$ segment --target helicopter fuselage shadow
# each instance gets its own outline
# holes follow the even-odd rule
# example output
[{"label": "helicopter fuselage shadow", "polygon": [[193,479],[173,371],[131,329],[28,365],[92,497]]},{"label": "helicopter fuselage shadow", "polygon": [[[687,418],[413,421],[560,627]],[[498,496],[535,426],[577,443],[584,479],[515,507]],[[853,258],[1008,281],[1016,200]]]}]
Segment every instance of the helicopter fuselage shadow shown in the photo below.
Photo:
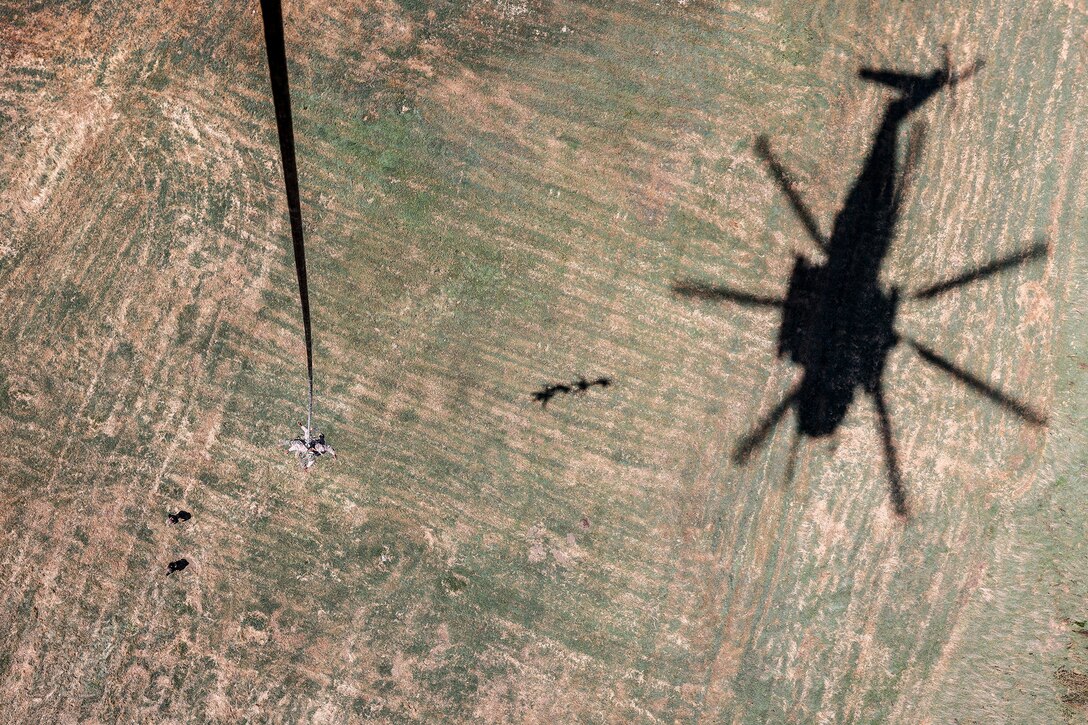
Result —
[{"label": "helicopter fuselage shadow", "polygon": [[[894,236],[903,197],[903,184],[910,168],[898,169],[900,127],[911,113],[948,82],[947,72],[939,70],[931,76],[907,80],[894,79],[905,95],[888,103],[861,171],[834,222],[832,233],[826,245],[826,262],[816,265],[800,254],[795,259],[779,332],[778,353],[804,368],[796,404],[799,433],[813,438],[832,435],[843,421],[859,389],[870,396],[880,391],[887,355],[899,340],[894,328],[900,291],[881,287],[880,272]],[[919,126],[915,135],[924,133]]]}]

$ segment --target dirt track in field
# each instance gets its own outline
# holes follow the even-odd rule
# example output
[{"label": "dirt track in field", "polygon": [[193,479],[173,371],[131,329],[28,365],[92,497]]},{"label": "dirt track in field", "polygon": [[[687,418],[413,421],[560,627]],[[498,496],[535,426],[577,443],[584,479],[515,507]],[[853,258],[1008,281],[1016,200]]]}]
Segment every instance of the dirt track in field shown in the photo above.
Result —
[{"label": "dirt track in field", "polygon": [[[303,477],[275,447],[304,412],[305,364],[258,5],[0,6],[0,432],[8,442],[0,451],[0,720],[11,722],[1009,722],[1084,722],[1088,668],[1084,405],[1085,71],[1088,12],[1075,4],[693,3],[576,4],[509,0],[444,5],[384,0],[327,8],[313,1],[284,7],[315,322],[318,420],[342,458]],[[793,475],[786,477],[794,414],[790,412],[745,466],[730,460],[739,440],[794,384],[800,371],[775,355],[778,313],[677,297],[670,285],[688,277],[768,296],[785,294],[796,254],[820,258],[752,146],[765,133],[821,228],[828,232],[862,164],[890,92],[857,77],[861,65],[929,73],[945,43],[957,68],[985,58],[977,78],[937,95],[915,114],[928,130],[881,280],[913,291],[1046,239],[1050,254],[939,297],[902,306],[897,328],[1048,418],[1041,428],[978,395],[901,345],[890,353],[884,379],[911,515],[897,518],[890,501],[875,408],[861,395],[831,438],[801,439]],[[531,391],[580,376],[612,376],[615,385],[534,405]],[[184,527],[164,523],[177,506],[195,515]],[[193,565],[166,579],[165,563],[183,555]]]}]

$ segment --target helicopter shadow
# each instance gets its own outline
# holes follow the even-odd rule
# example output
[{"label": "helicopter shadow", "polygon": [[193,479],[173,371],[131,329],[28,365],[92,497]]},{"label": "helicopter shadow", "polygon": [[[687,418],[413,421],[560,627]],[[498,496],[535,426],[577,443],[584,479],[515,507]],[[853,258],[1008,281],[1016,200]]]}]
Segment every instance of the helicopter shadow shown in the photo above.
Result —
[{"label": "helicopter shadow", "polygon": [[946,293],[1048,256],[1049,244],[1038,240],[1033,246],[904,295],[896,285],[886,289],[880,282],[880,271],[892,243],[908,186],[925,144],[926,128],[921,122],[912,124],[905,147],[900,149],[901,130],[911,114],[942,89],[953,87],[973,76],[984,65],[980,60],[961,72],[952,72],[946,48],[944,65],[926,75],[862,68],[859,77],[889,87],[897,93],[886,104],[863,165],[834,221],[830,235],[825,235],[765,136],[758,137],[753,148],[790,205],[820,261],[796,254],[785,297],[766,296],[695,280],[675,280],[672,290],[679,296],[781,313],[776,354],[803,368],[801,380],[739,440],[733,453],[734,462],[747,463],[790,410],[795,412],[796,426],[787,464],[787,481],[792,477],[800,437],[823,438],[837,431],[859,394],[871,399],[876,413],[892,504],[898,516],[908,516],[907,494],[885,390],[884,372],[889,352],[902,342],[911,347],[923,361],[1031,425],[1044,426],[1046,416],[921,343],[896,330],[895,321],[901,302],[932,300]]}]

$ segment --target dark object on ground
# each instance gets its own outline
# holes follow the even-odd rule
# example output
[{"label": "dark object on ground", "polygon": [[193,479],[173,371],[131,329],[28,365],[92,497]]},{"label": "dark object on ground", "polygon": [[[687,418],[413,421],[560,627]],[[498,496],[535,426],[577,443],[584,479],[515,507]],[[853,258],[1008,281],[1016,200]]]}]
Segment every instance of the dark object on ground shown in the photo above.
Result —
[{"label": "dark object on ground", "polygon": [[542,390],[532,393],[532,398],[537,401],[541,402],[543,408],[545,407],[552,397],[559,393],[571,393],[571,387],[564,385],[545,385]]},{"label": "dark object on ground", "polygon": [[607,377],[600,377],[593,381],[587,380],[584,376],[580,376],[579,379],[572,384],[576,393],[585,393],[589,388],[594,386],[607,387],[612,383],[611,379]]},{"label": "dark object on ground", "polygon": [[176,523],[187,521],[191,518],[191,514],[188,512],[183,510],[179,510],[176,514],[170,514],[168,518],[172,524],[178,524]]},{"label": "dark object on ground", "polygon": [[541,402],[542,407],[546,407],[551,398],[560,393],[568,393],[583,394],[592,386],[609,387],[613,381],[607,377],[600,377],[592,381],[588,380],[585,376],[581,376],[570,385],[554,384],[544,385],[541,390],[533,392],[530,396],[536,401]]},{"label": "dark object on ground", "polygon": [[169,563],[168,566],[167,577],[176,571],[180,571],[184,569],[188,566],[189,562],[186,559],[182,558],[180,559]]}]

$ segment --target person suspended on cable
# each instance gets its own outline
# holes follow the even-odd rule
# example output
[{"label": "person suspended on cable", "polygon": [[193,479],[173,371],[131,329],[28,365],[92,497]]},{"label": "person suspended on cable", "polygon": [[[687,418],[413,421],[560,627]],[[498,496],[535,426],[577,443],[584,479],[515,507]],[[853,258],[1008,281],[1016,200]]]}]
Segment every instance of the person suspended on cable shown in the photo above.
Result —
[{"label": "person suspended on cable", "polygon": [[302,469],[307,472],[314,464],[317,458],[323,455],[331,455],[335,460],[336,454],[333,448],[325,440],[325,436],[299,422],[301,436],[284,443],[288,453],[292,453],[296,455]]}]

